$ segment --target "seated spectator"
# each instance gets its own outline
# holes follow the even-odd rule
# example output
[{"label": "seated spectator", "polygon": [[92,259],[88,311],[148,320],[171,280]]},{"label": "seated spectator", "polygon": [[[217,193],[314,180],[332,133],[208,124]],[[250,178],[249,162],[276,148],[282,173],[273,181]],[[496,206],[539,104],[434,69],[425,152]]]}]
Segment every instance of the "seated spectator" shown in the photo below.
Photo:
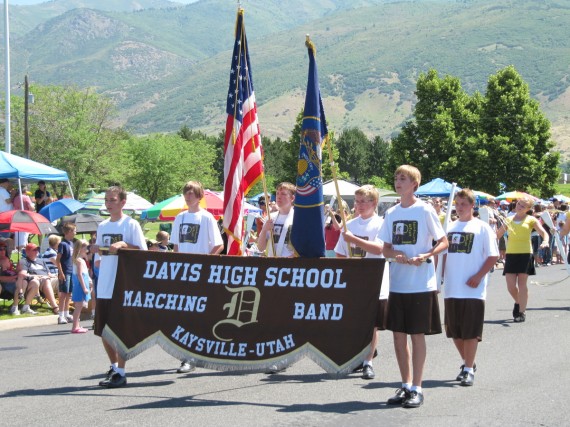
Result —
[{"label": "seated spectator", "polygon": [[17,290],[17,274],[9,257],[8,248],[5,241],[0,241],[0,293],[3,299],[7,299],[14,298],[14,303],[9,312],[14,315],[19,315],[20,313],[18,309],[19,293]]},{"label": "seated spectator", "polygon": [[38,293],[37,284],[29,284],[18,276],[17,270],[15,270],[7,252],[7,247],[4,242],[0,242],[0,282],[2,285],[4,296],[11,296],[13,299],[13,303],[10,309],[10,314],[15,315],[21,315],[18,306],[21,295],[25,295],[25,302],[22,308],[22,313],[29,314],[36,314],[30,307],[31,302]]},{"label": "seated spectator", "polygon": [[[52,279],[57,279],[56,275],[50,274],[48,267],[44,259],[38,258],[38,254],[39,250],[38,246],[33,243],[28,243],[25,248],[26,256],[21,259],[17,267],[18,281],[24,284],[27,289],[26,302],[22,312],[28,312],[32,310],[29,308],[28,295],[31,294],[30,301],[41,291],[55,314],[60,313],[55,299],[53,290]],[[28,311],[24,308],[28,305]]]}]

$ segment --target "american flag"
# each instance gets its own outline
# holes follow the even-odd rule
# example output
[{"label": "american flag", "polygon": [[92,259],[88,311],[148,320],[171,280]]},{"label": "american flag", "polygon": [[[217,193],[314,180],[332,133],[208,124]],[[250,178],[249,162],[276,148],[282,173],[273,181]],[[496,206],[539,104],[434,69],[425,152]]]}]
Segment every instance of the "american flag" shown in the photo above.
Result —
[{"label": "american flag", "polygon": [[243,20],[243,9],[239,9],[237,14],[235,42],[231,66],[227,105],[227,116],[224,150],[224,228],[228,238],[227,255],[242,255],[243,229],[243,205],[244,197],[249,191],[263,176],[263,156],[251,70],[245,30]]}]

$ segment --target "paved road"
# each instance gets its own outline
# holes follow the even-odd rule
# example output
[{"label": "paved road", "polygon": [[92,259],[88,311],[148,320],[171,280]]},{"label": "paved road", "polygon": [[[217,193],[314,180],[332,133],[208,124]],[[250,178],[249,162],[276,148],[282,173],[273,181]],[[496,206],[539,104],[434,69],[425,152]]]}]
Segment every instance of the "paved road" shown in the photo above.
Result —
[{"label": "paved road", "polygon": [[460,364],[453,344],[442,335],[428,337],[428,358],[424,380],[425,404],[419,410],[387,406],[385,402],[399,385],[399,375],[392,348],[391,333],[381,333],[379,348],[380,358],[375,363],[377,378],[367,382],[355,374],[342,379],[332,379],[310,360],[304,359],[279,375],[223,373],[199,369],[193,374],[181,375],[174,372],[179,363],[156,346],[128,363],[128,387],[114,390],[99,388],[97,384],[108,365],[99,341],[91,332],[85,335],[71,335],[67,326],[50,325],[0,331],[0,362],[3,367],[0,391],[3,425],[25,426],[43,423],[70,426],[112,425],[161,426],[180,425],[218,426],[222,425],[287,426],[366,426],[370,425],[397,426],[413,425],[430,426],[553,426],[570,425],[570,407],[564,399],[568,396],[570,343],[570,279],[561,266],[539,268],[533,281],[526,324],[514,324],[510,318],[512,307],[500,270],[493,273],[488,295],[484,341],[480,344],[477,363],[479,368],[472,388],[460,387],[454,380]]}]

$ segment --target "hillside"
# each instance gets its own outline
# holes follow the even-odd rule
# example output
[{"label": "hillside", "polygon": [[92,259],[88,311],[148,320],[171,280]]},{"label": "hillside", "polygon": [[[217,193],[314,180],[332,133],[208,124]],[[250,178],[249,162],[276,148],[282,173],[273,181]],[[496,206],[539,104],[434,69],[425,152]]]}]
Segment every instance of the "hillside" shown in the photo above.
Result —
[{"label": "hillside", "polygon": [[[389,137],[410,114],[414,101],[415,78],[430,68],[459,77],[467,92],[484,91],[488,77],[512,63],[527,82],[553,124],[553,134],[562,151],[570,151],[568,110],[570,106],[569,49],[570,1],[488,0],[394,2],[378,0],[330,0],[300,1],[251,0],[246,2],[246,25],[262,130],[266,135],[287,137],[302,106],[308,62],[303,40],[308,32],[316,45],[321,87],[330,128],[338,130],[356,125],[369,134]],[[116,1],[114,8],[102,6],[112,1],[57,0],[39,5],[18,7],[23,10],[56,4],[62,10],[46,12],[32,30],[16,25],[21,36],[12,41],[12,73],[16,82],[27,70],[33,82],[93,86],[115,98],[120,111],[120,123],[135,132],[175,131],[183,125],[213,133],[223,130],[225,102],[235,19],[235,4],[226,0],[201,0],[193,4],[162,7],[170,2],[148,0],[145,7],[133,13],[132,4],[144,2]],[[72,9],[71,4],[83,4],[97,9]]]}]

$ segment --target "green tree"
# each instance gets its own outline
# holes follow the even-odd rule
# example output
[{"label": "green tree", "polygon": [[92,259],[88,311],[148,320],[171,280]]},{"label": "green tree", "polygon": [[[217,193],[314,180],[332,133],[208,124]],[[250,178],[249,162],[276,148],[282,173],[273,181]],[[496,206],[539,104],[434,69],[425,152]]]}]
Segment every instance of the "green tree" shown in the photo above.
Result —
[{"label": "green tree", "polygon": [[200,181],[205,188],[220,188],[217,184],[217,177],[213,166],[215,162],[216,153],[214,148],[201,136],[194,135],[192,140],[183,139],[179,135],[165,134],[154,134],[144,137],[133,137],[127,146],[128,158],[131,166],[127,178],[127,182],[130,188],[136,189],[138,194],[154,203],[165,199],[181,192],[184,183],[190,180]]},{"label": "green tree", "polygon": [[[115,116],[115,107],[111,101],[89,89],[79,89],[75,87],[67,87],[34,85],[31,89],[35,96],[35,103],[30,106],[29,122],[30,144],[30,159],[64,170],[68,173],[73,191],[77,198],[90,185],[103,186],[115,181],[118,176],[117,162],[121,155],[121,142],[128,136],[124,131],[111,129],[112,120]],[[24,156],[23,127],[23,110],[18,107],[13,116],[13,153]],[[58,197],[62,197],[66,190],[66,185],[57,185],[56,190]]]},{"label": "green tree", "polygon": [[549,197],[554,194],[556,182],[560,173],[558,166],[560,159],[559,153],[553,151],[555,145],[551,138],[550,123],[540,109],[538,101],[531,98],[528,86],[513,66],[508,66],[489,79],[487,87],[485,104],[481,118],[482,128],[486,135],[489,157],[493,162],[493,167],[486,171],[487,179],[494,184],[495,193],[499,192],[499,183],[505,183],[507,190],[539,191],[541,197]]},{"label": "green tree", "polygon": [[391,147],[389,167],[386,172],[386,179],[391,181],[393,172],[400,164],[411,164],[419,168],[422,174],[422,181],[428,181],[437,177],[449,180],[457,180],[462,174],[463,170],[469,163],[465,164],[466,152],[466,142],[472,128],[472,121],[477,118],[469,108],[469,97],[462,89],[458,78],[447,76],[443,79],[439,77],[436,70],[430,69],[427,74],[421,74],[418,80],[416,94],[418,99],[414,111],[414,119],[406,123],[401,132],[394,140]]}]

